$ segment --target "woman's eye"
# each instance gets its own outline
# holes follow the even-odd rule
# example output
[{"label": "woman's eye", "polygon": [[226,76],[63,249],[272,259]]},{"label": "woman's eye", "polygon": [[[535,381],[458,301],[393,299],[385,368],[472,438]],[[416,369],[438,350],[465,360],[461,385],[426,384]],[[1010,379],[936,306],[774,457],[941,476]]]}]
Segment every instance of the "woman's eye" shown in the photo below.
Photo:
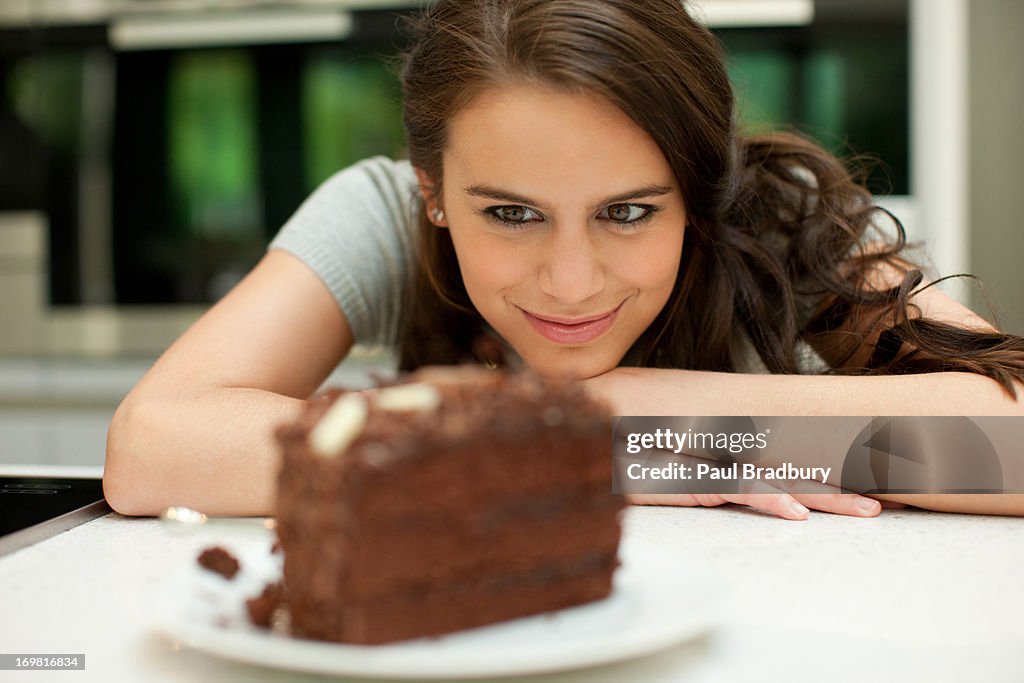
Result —
[{"label": "woman's eye", "polygon": [[541,218],[537,213],[528,207],[516,205],[510,205],[508,206],[502,206],[492,207],[486,211],[498,221],[505,224],[511,224],[516,225],[538,220]]},{"label": "woman's eye", "polygon": [[653,212],[653,207],[635,204],[615,204],[608,207],[602,212],[603,216],[617,223],[633,223],[648,218]]}]

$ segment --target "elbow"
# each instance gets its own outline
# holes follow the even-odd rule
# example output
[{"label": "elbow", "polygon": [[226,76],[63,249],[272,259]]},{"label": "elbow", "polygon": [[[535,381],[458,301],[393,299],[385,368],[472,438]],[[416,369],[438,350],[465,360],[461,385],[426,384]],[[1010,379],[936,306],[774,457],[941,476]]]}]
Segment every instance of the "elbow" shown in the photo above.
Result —
[{"label": "elbow", "polygon": [[154,476],[156,468],[151,456],[153,450],[146,445],[155,431],[152,424],[153,411],[150,407],[133,399],[130,393],[120,404],[114,414],[108,429],[103,480],[104,496],[112,509],[121,514],[132,516],[148,516],[157,514],[159,509],[157,498],[159,489]]}]

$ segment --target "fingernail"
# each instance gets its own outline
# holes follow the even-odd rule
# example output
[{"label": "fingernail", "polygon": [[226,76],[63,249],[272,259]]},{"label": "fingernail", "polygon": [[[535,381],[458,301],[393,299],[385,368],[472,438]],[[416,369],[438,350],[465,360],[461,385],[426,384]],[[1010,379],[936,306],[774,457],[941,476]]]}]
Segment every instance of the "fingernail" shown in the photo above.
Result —
[{"label": "fingernail", "polygon": [[859,509],[867,513],[873,513],[879,510],[880,504],[875,500],[867,498],[862,498],[857,500],[856,504]]},{"label": "fingernail", "polygon": [[800,503],[796,501],[794,501],[791,506],[792,511],[797,515],[802,516],[808,514],[808,509]]}]

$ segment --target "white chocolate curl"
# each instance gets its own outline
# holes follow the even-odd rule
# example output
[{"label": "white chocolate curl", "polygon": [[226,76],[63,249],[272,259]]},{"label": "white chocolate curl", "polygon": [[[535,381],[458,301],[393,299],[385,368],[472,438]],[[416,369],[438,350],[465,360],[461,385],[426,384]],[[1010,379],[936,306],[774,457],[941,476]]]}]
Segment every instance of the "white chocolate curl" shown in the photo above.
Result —
[{"label": "white chocolate curl", "polygon": [[359,435],[365,424],[368,411],[365,399],[358,392],[341,396],[326,412],[310,434],[310,444],[315,453],[323,457],[332,458],[338,455]]},{"label": "white chocolate curl", "polygon": [[377,392],[375,398],[375,404],[382,409],[392,411],[403,411],[414,410],[421,411],[434,410],[440,405],[441,399],[440,394],[436,388],[426,384],[414,383],[385,388]]}]

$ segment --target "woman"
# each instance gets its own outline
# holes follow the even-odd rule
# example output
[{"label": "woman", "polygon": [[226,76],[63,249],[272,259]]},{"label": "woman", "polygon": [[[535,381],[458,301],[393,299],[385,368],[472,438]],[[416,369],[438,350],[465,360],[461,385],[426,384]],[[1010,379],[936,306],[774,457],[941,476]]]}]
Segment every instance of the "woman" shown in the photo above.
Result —
[{"label": "woman", "polygon": [[[411,165],[377,158],[352,167],[325,183],[284,228],[253,272],[170,347],[119,407],[109,432],[105,490],[115,510],[152,515],[168,504],[183,504],[218,514],[266,514],[271,508],[277,457],[271,429],[298,414],[309,396],[357,341],[397,343],[403,370],[429,364],[518,359],[541,373],[574,376],[623,415],[803,414],[1021,414],[1015,391],[1024,371],[1024,339],[1002,334],[936,289],[920,288],[921,274],[900,257],[902,234],[888,244],[868,232],[878,213],[867,194],[828,153],[794,135],[743,139],[734,132],[732,94],[717,42],[673,0],[441,0],[421,17],[404,64],[405,118]],[[740,501],[794,520],[807,517],[806,506],[849,515],[877,516],[879,503],[858,495],[779,495],[640,497],[633,501],[701,506]],[[887,498],[942,510],[1022,514],[1020,496],[921,496]]]}]

